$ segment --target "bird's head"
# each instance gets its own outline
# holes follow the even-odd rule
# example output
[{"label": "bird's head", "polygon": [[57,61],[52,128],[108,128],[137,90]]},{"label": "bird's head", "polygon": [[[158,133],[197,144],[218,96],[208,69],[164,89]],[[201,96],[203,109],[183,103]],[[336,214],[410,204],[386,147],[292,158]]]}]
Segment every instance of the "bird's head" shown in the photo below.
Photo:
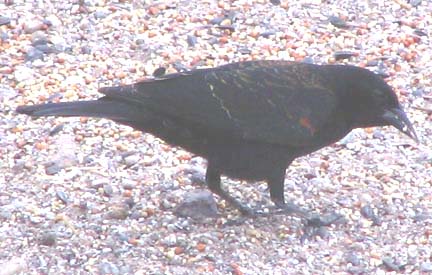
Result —
[{"label": "bird's head", "polygon": [[345,71],[339,75],[345,77],[340,80],[343,86],[344,94],[344,103],[348,113],[352,115],[351,119],[355,127],[392,126],[396,128],[411,138],[418,142],[417,136],[412,124],[407,116],[398,100],[397,96],[392,88],[378,75],[368,70],[351,66],[345,66]]}]

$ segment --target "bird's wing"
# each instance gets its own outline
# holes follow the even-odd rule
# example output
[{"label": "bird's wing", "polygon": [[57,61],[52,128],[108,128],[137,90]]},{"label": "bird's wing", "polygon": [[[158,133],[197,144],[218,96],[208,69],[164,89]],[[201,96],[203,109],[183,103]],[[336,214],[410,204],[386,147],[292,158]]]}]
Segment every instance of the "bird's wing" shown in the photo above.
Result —
[{"label": "bird's wing", "polygon": [[150,108],[154,111],[175,118],[188,124],[195,125],[209,132],[238,139],[295,146],[309,145],[315,143],[317,139],[317,134],[335,111],[337,104],[337,98],[332,90],[325,86],[326,79],[317,70],[319,66],[314,65],[272,61],[265,62],[251,62],[235,63],[212,69],[206,69],[196,70],[185,73],[167,75],[163,78],[158,80],[148,80],[129,86],[121,91],[111,88],[105,88],[100,91],[108,97],[133,102],[145,108]]}]

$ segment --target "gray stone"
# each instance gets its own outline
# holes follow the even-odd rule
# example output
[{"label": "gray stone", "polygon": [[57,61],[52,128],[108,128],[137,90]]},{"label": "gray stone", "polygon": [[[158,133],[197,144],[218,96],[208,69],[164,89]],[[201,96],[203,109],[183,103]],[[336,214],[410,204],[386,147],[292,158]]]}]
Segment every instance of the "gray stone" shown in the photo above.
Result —
[{"label": "gray stone", "polygon": [[183,202],[176,207],[175,214],[184,217],[190,217],[197,220],[211,217],[215,217],[218,215],[216,203],[213,197],[212,193],[206,190],[196,190],[186,194]]}]

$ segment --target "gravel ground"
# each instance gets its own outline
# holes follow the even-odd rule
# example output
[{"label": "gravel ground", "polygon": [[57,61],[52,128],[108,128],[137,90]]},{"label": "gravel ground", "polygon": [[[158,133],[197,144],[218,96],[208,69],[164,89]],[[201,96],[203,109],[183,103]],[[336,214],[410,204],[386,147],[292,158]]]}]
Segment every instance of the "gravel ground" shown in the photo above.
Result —
[{"label": "gravel ground", "polygon": [[[422,0],[317,1],[253,0],[225,1],[173,1],[169,2],[84,0],[80,1],[38,1],[4,0],[0,7],[0,275],[23,274],[370,274],[432,274],[432,64],[432,1]],[[197,219],[176,216],[174,211],[199,190],[203,190],[199,172],[205,168],[205,161],[177,148],[172,148],[154,137],[105,120],[78,118],[45,118],[36,120],[14,113],[15,106],[54,100],[73,100],[98,97],[97,87],[131,82],[151,76],[157,68],[164,67],[169,72],[197,67],[215,66],[233,61],[253,59],[281,59],[320,63],[351,63],[381,73],[398,94],[414,124],[421,142],[416,144],[390,127],[357,130],[338,143],[294,162],[286,174],[286,199],[321,213],[338,212],[345,216],[347,222],[330,227],[326,234],[301,243],[302,221],[293,217],[281,216],[263,217],[228,227],[226,221],[240,217],[237,212],[215,197],[219,216]],[[247,183],[224,178],[225,187],[252,207],[268,209],[272,207],[264,183]]]}]

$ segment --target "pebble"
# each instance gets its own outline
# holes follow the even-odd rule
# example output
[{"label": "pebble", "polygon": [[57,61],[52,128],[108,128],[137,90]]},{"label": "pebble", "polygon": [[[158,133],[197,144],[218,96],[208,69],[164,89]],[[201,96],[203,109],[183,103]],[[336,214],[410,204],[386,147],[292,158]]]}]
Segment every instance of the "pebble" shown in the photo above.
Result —
[{"label": "pebble", "polygon": [[94,17],[97,19],[103,19],[107,17],[108,16],[108,12],[101,10],[99,10],[94,13]]},{"label": "pebble", "polygon": [[118,206],[113,206],[109,212],[107,214],[107,218],[110,219],[124,220],[125,219],[129,216],[129,207],[126,205],[116,205]]},{"label": "pebble", "polygon": [[351,58],[351,57],[359,55],[357,53],[349,51],[338,51],[334,53],[335,60],[337,61]]},{"label": "pebble", "polygon": [[139,162],[141,158],[140,157],[140,156],[136,154],[134,155],[130,155],[124,158],[124,160],[125,164],[129,167],[130,166],[132,166]]},{"label": "pebble", "polygon": [[11,19],[9,17],[1,16],[0,17],[0,26],[5,25],[7,25],[11,23]]},{"label": "pebble", "polygon": [[328,19],[330,23],[334,26],[338,28],[345,29],[349,28],[349,26],[346,22],[346,21],[341,18],[337,16],[330,16]]},{"label": "pebble", "polygon": [[[9,100],[17,96],[18,94],[16,90],[11,88],[7,86],[0,85],[0,101]],[[1,70],[0,68],[0,72],[1,74]]]},{"label": "pebble", "polygon": [[384,257],[382,260],[383,266],[389,271],[403,271],[400,265],[396,264],[393,259],[388,257]]},{"label": "pebble", "polygon": [[163,77],[161,76],[165,75],[166,72],[166,68],[164,67],[160,67],[155,70],[154,71],[152,75],[157,78],[158,77]]},{"label": "pebble", "polygon": [[420,264],[420,270],[421,272],[425,272],[432,273],[432,262],[424,262]]},{"label": "pebble", "polygon": [[103,275],[115,275],[120,274],[120,270],[119,269],[115,264],[108,262],[102,262],[99,266],[99,273]]},{"label": "pebble", "polygon": [[108,197],[112,197],[114,193],[114,190],[112,186],[108,184],[104,184],[103,188],[104,194],[104,195]]},{"label": "pebble", "polygon": [[8,220],[12,217],[13,213],[8,207],[4,206],[0,207],[0,220]]},{"label": "pebble", "polygon": [[63,24],[59,17],[53,14],[51,14],[44,18],[44,23],[52,28],[56,29],[57,28],[61,27]]},{"label": "pebble", "polygon": [[[9,38],[9,37],[8,33],[4,32],[5,31],[0,30],[0,42],[6,42]],[[1,69],[0,72],[1,74]]]},{"label": "pebble", "polygon": [[43,59],[44,55],[44,52],[34,47],[31,47],[27,50],[25,58],[26,60],[31,62],[39,59]]},{"label": "pebble", "polygon": [[423,0],[410,0],[409,2],[411,6],[416,7],[420,5],[422,1]]},{"label": "pebble", "polygon": [[69,202],[69,197],[65,192],[61,191],[57,191],[56,194],[57,198],[61,200],[64,204],[68,204]]},{"label": "pebble", "polygon": [[58,173],[62,170],[62,167],[56,162],[50,162],[45,165],[45,173],[48,175],[54,175]]},{"label": "pebble", "polygon": [[193,35],[188,35],[187,38],[187,42],[190,47],[194,47],[197,43],[197,37]]},{"label": "pebble", "polygon": [[370,205],[366,205],[362,207],[361,206],[360,212],[362,215],[364,217],[368,219],[373,221],[373,225],[381,225],[382,221],[381,220],[376,214],[372,207]]},{"label": "pebble", "polygon": [[17,82],[23,82],[30,79],[34,77],[34,71],[26,66],[22,65],[20,66],[16,66],[14,72],[14,77]]},{"label": "pebble", "polygon": [[24,29],[25,33],[30,34],[31,34],[37,31],[42,30],[44,26],[43,22],[37,19],[32,19],[34,20],[26,21]]},{"label": "pebble", "polygon": [[199,220],[207,218],[216,217],[218,214],[216,203],[212,194],[212,193],[207,190],[195,190],[192,192],[188,192],[185,196],[183,202],[178,205],[175,210],[176,214],[183,217],[190,217],[194,219]]},{"label": "pebble", "polygon": [[0,265],[0,274],[3,275],[15,275],[22,274],[26,271],[28,267],[27,263],[23,257],[17,258],[19,257],[15,257],[10,260]]},{"label": "pebble", "polygon": [[55,233],[49,232],[48,233],[44,233],[40,236],[39,241],[40,244],[46,246],[53,246],[55,245],[57,241],[57,237]]},{"label": "pebble", "polygon": [[351,253],[353,252],[349,253],[345,256],[346,261],[349,263],[350,263],[355,266],[359,266],[362,262],[358,255],[355,253]]},{"label": "pebble", "polygon": [[[7,90],[0,94],[0,220],[0,270],[4,271],[17,252],[24,251],[22,268],[15,274],[49,273],[186,274],[228,274],[234,270],[239,274],[296,274],[300,270],[306,274],[343,274],[430,273],[430,231],[427,227],[430,197],[428,190],[431,177],[429,144],[431,114],[411,107],[429,108],[431,70],[430,39],[431,28],[430,1],[334,1],[282,1],[274,6],[269,0],[160,2],[135,4],[123,0],[108,4],[100,0],[66,3],[7,0],[1,16],[9,18],[8,23],[0,27],[0,87]],[[174,216],[174,211],[204,179],[206,161],[196,157],[192,158],[146,134],[130,135],[129,128],[98,119],[47,118],[35,120],[12,112],[17,105],[53,101],[97,98],[98,87],[132,82],[151,76],[155,69],[163,67],[169,72],[182,72],[199,67],[211,67],[235,61],[253,59],[279,59],[318,63],[345,63],[366,66],[382,75],[395,88],[422,141],[417,145],[397,145],[407,140],[390,127],[370,131],[356,130],[354,135],[311,156],[296,159],[287,171],[286,198],[319,213],[339,212],[346,216],[347,224],[328,227],[326,240],[318,237],[301,246],[302,222],[299,218],[280,215],[247,220],[240,225],[225,227],[225,221],[237,218],[237,214],[220,199],[221,212],[214,218],[204,221]],[[222,177],[223,186],[239,199],[256,207],[273,207],[264,183],[241,182]],[[46,175],[43,164],[57,159],[69,142],[57,141],[65,133],[76,146],[65,155],[73,155],[77,164],[50,177]],[[74,232],[71,238],[57,240],[54,247],[42,247],[37,236],[52,220],[51,216],[59,211],[67,218],[53,224],[53,232]],[[367,204],[382,217],[382,226],[374,227],[361,216],[360,209]],[[388,271],[383,265],[384,254],[403,261],[408,256],[409,264],[401,271]],[[175,173],[188,163],[204,171],[187,175]],[[122,153],[133,151],[139,160],[130,160],[128,167]],[[64,122],[66,126],[61,132],[49,137],[49,130]],[[342,51],[357,53],[339,61],[333,54]],[[67,207],[58,199],[59,190],[70,197]],[[171,234],[176,237],[173,247],[161,241]],[[25,57],[30,48],[38,50],[37,55]],[[328,21],[329,15],[337,16],[336,26]],[[216,24],[209,23],[212,18],[222,19]],[[425,210],[421,216],[418,206]],[[348,251],[357,257],[349,258]],[[304,178],[309,174],[312,182]]]}]

